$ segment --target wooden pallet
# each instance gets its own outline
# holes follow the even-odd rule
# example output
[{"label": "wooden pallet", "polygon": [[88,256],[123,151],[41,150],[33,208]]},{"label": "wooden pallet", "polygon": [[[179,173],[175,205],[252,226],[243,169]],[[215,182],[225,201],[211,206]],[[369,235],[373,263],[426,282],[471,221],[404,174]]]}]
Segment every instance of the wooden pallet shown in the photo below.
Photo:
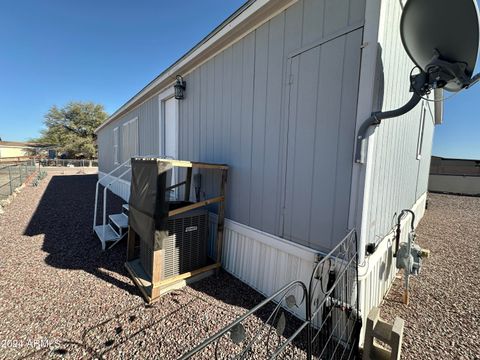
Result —
[{"label": "wooden pallet", "polygon": [[150,304],[158,300],[163,295],[169,292],[183,287],[188,284],[193,283],[213,274],[216,269],[221,268],[219,263],[212,264],[190,272],[185,273],[165,279],[154,284],[151,283],[148,276],[140,263],[139,258],[131,261],[126,262],[125,266],[130,276],[137,287],[138,287],[147,303]]}]

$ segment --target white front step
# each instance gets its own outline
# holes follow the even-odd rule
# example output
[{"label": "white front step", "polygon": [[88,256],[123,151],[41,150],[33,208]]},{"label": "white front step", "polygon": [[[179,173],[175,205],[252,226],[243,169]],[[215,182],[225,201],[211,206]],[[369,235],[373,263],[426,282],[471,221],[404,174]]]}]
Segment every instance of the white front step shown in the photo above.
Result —
[{"label": "white front step", "polygon": [[127,216],[123,213],[119,213],[121,214],[117,214],[109,215],[109,219],[119,228],[121,228],[123,229],[128,227],[128,216]]},{"label": "white front step", "polygon": [[102,244],[102,250],[105,250],[106,246],[106,242],[115,242],[112,247],[127,234],[128,224],[128,204],[122,204],[122,212],[117,214],[112,214],[108,216],[108,224],[94,226],[94,232],[96,233]]},{"label": "white front step", "polygon": [[95,226],[94,230],[97,235],[99,238],[102,244],[102,250],[105,250],[106,244],[106,242],[111,241],[116,241],[120,240],[122,236],[121,236],[114,231],[111,226],[107,224],[108,225],[99,225]]}]

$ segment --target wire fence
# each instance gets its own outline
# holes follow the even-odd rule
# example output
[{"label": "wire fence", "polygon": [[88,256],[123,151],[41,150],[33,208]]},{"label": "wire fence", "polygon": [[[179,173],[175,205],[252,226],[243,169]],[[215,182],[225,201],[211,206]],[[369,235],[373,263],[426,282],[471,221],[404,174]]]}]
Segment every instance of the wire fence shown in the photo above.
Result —
[{"label": "wire fence", "polygon": [[80,159],[39,159],[38,161],[42,167],[66,167],[71,168],[98,167],[98,160]]},{"label": "wire fence", "polygon": [[15,162],[16,163],[4,164],[0,163],[0,200],[5,199],[12,195],[16,188],[20,186],[35,172],[36,168],[34,159],[27,159],[27,160]]},{"label": "wire fence", "polygon": [[[258,305],[182,356],[181,360],[192,359],[280,359],[333,360],[349,360],[358,358],[358,343],[362,321],[358,304],[357,238],[355,230],[351,230],[331,252],[322,256],[312,272],[308,287],[301,280],[294,281],[282,288]],[[305,318],[301,320],[291,314],[293,308],[305,308]]]},{"label": "wire fence", "polygon": [[70,168],[81,168],[79,169],[98,167],[98,160],[84,159],[47,159],[28,157],[17,157],[13,158],[0,158],[0,200],[3,200],[12,195],[15,190],[23,184],[36,169],[40,170],[43,167]]}]

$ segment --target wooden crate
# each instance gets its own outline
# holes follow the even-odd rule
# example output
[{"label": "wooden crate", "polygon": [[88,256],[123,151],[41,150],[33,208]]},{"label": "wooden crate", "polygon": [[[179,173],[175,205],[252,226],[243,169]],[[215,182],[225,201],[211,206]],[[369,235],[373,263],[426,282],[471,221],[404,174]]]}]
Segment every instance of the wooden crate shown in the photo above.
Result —
[{"label": "wooden crate", "polygon": [[221,177],[218,196],[186,205],[186,206],[169,211],[168,216],[170,217],[209,205],[215,203],[219,203],[218,212],[218,217],[216,241],[216,258],[214,263],[195,270],[171,277],[165,279],[161,279],[162,267],[163,250],[156,250],[152,252],[152,259],[147,263],[151,264],[151,268],[146,272],[139,260],[135,255],[135,248],[138,247],[139,237],[131,227],[129,227],[127,246],[127,260],[125,266],[135,284],[140,290],[147,303],[155,302],[163,294],[209,275],[214,271],[220,268],[221,264],[221,258],[223,247],[224,219],[226,192],[226,185],[228,173],[228,166],[224,164],[216,164],[166,159],[162,159],[158,161],[170,163],[173,167],[187,168],[187,171],[185,180],[167,188],[166,190],[170,190],[181,186],[185,186],[184,200],[189,201],[190,197],[190,191],[192,180],[192,169],[195,168],[205,169],[217,172]]}]

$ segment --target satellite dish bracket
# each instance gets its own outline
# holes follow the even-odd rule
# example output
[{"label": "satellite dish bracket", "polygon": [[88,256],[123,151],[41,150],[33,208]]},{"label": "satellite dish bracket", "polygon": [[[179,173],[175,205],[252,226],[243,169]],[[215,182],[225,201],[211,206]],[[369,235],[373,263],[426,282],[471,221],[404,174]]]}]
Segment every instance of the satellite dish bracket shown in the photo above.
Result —
[{"label": "satellite dish bracket", "polygon": [[472,83],[472,79],[466,74],[467,64],[460,62],[452,62],[442,59],[441,55],[437,49],[435,49],[434,54],[428,65],[426,65],[426,70],[428,74],[428,81],[431,85],[432,88],[443,88],[449,81],[453,81],[459,85],[459,88],[469,87]]},{"label": "satellite dish bracket", "polygon": [[363,122],[358,131],[356,144],[355,163],[364,163],[365,161],[363,149],[363,146],[367,131],[372,126],[377,126],[381,124],[382,120],[401,116],[401,115],[405,114],[411,110],[420,102],[424,95],[430,93],[431,87],[428,82],[428,75],[422,71],[418,74],[411,76],[410,81],[411,85],[410,90],[413,94],[409,101],[401,107],[394,110],[382,112],[373,112],[367,120]]}]

